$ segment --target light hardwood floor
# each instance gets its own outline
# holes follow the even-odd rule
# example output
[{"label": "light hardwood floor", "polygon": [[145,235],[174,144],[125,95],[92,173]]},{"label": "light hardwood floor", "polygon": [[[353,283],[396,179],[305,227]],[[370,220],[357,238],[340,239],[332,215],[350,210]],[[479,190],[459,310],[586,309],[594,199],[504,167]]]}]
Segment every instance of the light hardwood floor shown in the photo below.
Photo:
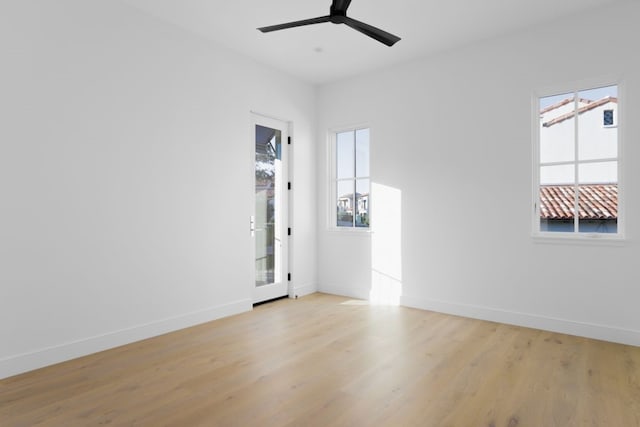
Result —
[{"label": "light hardwood floor", "polygon": [[640,427],[640,348],[399,307],[374,306],[340,297],[316,294],[296,300],[284,300],[257,307],[253,312],[237,315],[0,381],[0,426],[249,426],[455,426],[468,427],[581,426]]}]

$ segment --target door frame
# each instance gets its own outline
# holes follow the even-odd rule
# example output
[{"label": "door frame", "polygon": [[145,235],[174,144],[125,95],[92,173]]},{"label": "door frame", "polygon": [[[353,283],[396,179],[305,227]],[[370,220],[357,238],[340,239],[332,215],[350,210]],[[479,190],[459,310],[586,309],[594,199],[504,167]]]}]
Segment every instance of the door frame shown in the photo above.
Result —
[{"label": "door frame", "polygon": [[[251,283],[251,297],[254,304],[290,295],[288,278],[289,268],[289,204],[290,193],[288,189],[290,162],[288,139],[292,122],[252,111],[251,116],[251,150],[251,194],[250,225]],[[282,196],[280,204],[279,218],[282,225],[280,232],[281,252],[280,268],[281,270],[280,281],[272,285],[256,286],[256,241],[254,229],[256,212],[255,171],[256,158],[255,157],[256,125],[277,129],[281,131],[281,171],[282,179],[279,185]]]}]

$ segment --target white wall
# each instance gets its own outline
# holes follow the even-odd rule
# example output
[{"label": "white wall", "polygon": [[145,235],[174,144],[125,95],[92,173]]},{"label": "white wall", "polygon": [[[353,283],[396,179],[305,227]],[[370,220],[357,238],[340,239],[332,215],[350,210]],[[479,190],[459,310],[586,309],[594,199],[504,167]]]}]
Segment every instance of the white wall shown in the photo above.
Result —
[{"label": "white wall", "polygon": [[293,158],[295,252],[291,268],[298,293],[312,292],[316,285],[315,161],[312,147],[315,89],[113,1],[57,0],[3,2],[0,18],[0,239],[0,378],[5,376],[251,308],[251,241],[248,221],[251,210],[251,109],[292,121],[295,148]]},{"label": "white wall", "polygon": [[[318,112],[319,206],[327,206],[326,131],[332,127],[366,122],[371,125],[372,222],[374,235],[344,234],[328,231],[324,219],[319,221],[318,279],[320,291],[367,298],[381,276],[390,288],[401,286],[400,304],[640,345],[640,273],[636,265],[640,255],[638,244],[640,152],[636,143],[640,135],[640,63],[636,51],[640,5],[630,4],[608,8],[499,39],[484,41],[459,49],[319,88]],[[549,243],[536,242],[531,238],[532,186],[532,96],[536,90],[615,74],[623,77],[623,128],[625,168],[623,172],[628,237],[622,245]],[[401,225],[382,224],[381,239],[375,227],[380,204],[385,208],[381,218],[401,218]],[[400,266],[385,267],[379,272],[374,260],[383,259],[385,251],[392,259],[400,253]],[[386,229],[401,228],[401,241],[385,240]],[[394,213],[382,199],[402,201]]]}]

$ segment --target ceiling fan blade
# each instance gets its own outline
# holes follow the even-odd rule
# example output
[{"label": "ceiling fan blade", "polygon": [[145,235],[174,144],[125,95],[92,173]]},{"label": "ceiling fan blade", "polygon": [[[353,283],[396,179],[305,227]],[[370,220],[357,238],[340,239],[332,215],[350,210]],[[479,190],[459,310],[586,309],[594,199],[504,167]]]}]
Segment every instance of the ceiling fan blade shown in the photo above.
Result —
[{"label": "ceiling fan blade", "polygon": [[351,0],[333,0],[332,4],[330,9],[332,13],[337,13],[342,15],[346,14],[346,12],[351,2]]},{"label": "ceiling fan blade", "polygon": [[320,17],[303,20],[286,23],[258,28],[258,30],[264,33],[267,32],[275,31],[290,28],[321,23],[328,22],[330,21],[330,16],[323,16]]},{"label": "ceiling fan blade", "polygon": [[392,46],[401,39],[401,38],[380,29],[372,26],[363,22],[359,21],[349,17],[344,17],[343,23],[360,32],[388,46]]}]

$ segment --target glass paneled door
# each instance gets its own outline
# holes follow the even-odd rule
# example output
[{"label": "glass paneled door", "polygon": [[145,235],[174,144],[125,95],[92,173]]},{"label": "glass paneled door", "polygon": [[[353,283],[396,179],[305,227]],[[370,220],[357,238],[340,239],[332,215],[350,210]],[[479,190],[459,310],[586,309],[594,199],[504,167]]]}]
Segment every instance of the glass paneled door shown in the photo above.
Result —
[{"label": "glass paneled door", "polygon": [[287,124],[276,120],[254,115],[254,212],[251,218],[251,232],[253,239],[255,265],[254,270],[254,286],[253,299],[255,303],[284,296],[288,294],[287,271],[287,241],[288,237],[287,220],[287,170],[286,166],[287,154]]}]

